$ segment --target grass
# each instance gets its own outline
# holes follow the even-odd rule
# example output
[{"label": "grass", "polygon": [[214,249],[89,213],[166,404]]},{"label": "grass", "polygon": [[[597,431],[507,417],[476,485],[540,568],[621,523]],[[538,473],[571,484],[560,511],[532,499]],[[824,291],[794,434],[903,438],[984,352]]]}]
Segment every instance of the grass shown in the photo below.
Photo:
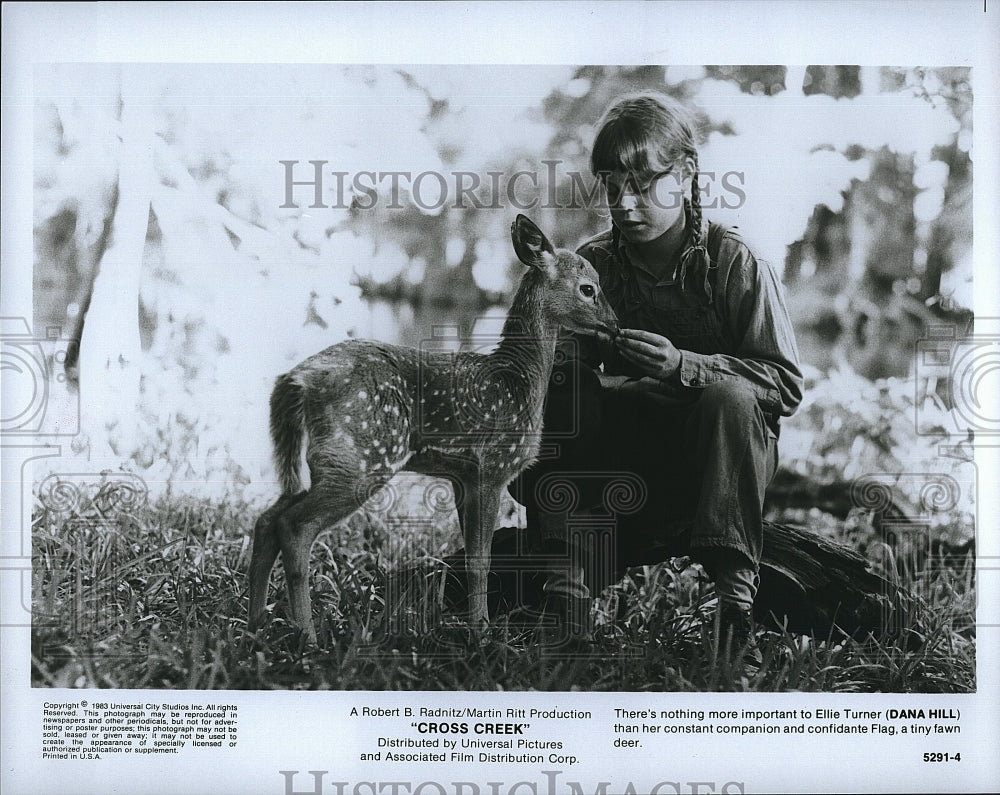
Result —
[{"label": "grass", "polygon": [[[757,633],[764,664],[754,673],[719,653],[711,587],[695,566],[679,572],[666,564],[633,570],[599,600],[595,642],[556,646],[540,644],[538,624],[500,617],[482,637],[440,609],[441,576],[432,573],[405,592],[386,600],[386,549],[420,550],[420,538],[387,543],[384,529],[360,516],[345,526],[321,535],[313,549],[312,592],[320,644],[313,648],[286,622],[283,578],[280,559],[271,578],[272,622],[252,636],[246,632],[245,574],[250,551],[247,535],[258,513],[244,503],[173,497],[121,512],[106,500],[87,501],[62,514],[39,505],[33,518],[34,572],[33,684],[37,686],[108,688],[264,689],[686,691],[967,692],[975,690],[975,597],[973,556],[907,571],[908,586],[923,598],[913,621],[927,636],[918,648],[903,649],[886,640],[838,641],[770,632]],[[442,554],[440,539],[422,551],[432,559]]]}]

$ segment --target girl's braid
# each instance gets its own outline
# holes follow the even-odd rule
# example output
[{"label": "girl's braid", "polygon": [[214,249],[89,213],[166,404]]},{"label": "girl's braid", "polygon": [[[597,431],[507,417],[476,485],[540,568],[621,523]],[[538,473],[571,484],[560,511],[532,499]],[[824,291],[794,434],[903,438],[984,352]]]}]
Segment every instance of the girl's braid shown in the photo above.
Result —
[{"label": "girl's braid", "polygon": [[691,156],[694,162],[689,206],[688,231],[688,245],[695,247],[700,244],[702,232],[702,210],[700,200],[700,191],[698,187],[698,181],[699,169],[697,152],[692,152]]},{"label": "girl's braid", "polygon": [[702,231],[703,221],[698,184],[698,162],[697,153],[693,148],[689,155],[694,161],[690,199],[684,199],[688,236],[686,247],[680,262],[680,282],[683,290],[685,286],[685,281],[689,271],[693,273],[692,281],[696,290],[700,290],[709,304],[713,303],[713,291],[711,273],[712,264],[707,249],[702,243]]}]

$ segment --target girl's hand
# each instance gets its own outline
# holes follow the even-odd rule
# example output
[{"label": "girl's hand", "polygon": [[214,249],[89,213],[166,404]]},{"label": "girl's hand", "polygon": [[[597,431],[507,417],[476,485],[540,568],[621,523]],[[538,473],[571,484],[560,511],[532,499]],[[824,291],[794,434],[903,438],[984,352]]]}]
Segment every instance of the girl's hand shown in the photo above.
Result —
[{"label": "girl's hand", "polygon": [[616,348],[628,360],[635,364],[643,373],[664,382],[675,373],[680,365],[681,358],[680,353],[669,339],[654,333],[637,329],[622,329],[615,341]]}]

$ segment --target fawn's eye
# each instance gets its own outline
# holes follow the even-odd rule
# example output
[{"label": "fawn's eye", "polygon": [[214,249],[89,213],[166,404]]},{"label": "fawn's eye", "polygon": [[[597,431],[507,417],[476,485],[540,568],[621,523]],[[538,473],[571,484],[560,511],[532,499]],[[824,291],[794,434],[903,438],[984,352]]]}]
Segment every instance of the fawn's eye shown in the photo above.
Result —
[{"label": "fawn's eye", "polygon": [[595,289],[592,285],[588,284],[584,284],[580,286],[580,291],[584,297],[589,298],[593,298],[596,293]]}]

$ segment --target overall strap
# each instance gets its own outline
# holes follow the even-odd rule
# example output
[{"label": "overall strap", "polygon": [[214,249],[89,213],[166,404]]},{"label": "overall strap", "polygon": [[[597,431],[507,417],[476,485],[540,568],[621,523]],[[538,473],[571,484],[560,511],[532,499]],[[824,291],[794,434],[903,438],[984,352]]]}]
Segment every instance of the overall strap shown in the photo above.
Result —
[{"label": "overall strap", "polygon": [[721,242],[728,228],[709,221],[707,233],[703,226],[700,239],[697,244],[688,248],[681,256],[678,268],[680,289],[685,290],[685,280],[689,271],[693,273],[696,288],[708,306],[714,303],[715,283]]},{"label": "overall strap", "polygon": [[704,249],[707,255],[707,271],[704,278],[705,291],[709,304],[716,304],[716,311],[718,312],[718,306],[714,299],[720,254],[722,241],[728,228],[723,225],[709,221],[707,234],[704,238]]}]

